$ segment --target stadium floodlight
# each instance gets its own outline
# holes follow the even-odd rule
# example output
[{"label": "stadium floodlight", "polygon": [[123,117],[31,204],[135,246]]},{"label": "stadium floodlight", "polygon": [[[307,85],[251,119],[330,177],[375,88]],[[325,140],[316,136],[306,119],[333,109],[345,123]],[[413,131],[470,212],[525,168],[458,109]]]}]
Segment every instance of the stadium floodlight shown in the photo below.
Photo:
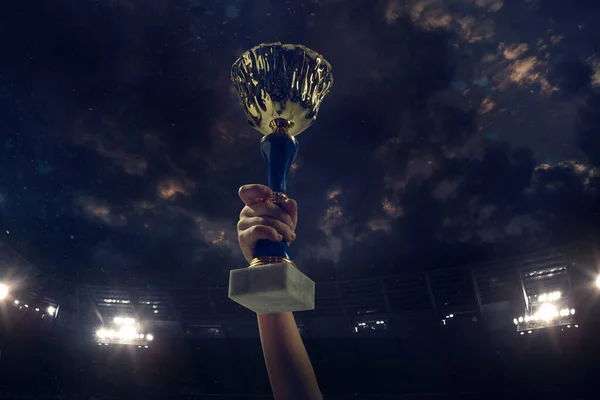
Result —
[{"label": "stadium floodlight", "polygon": [[555,292],[543,293],[539,295],[538,294],[537,301],[541,303],[550,302],[554,302],[558,300],[562,297],[562,293],[559,291],[553,291]]},{"label": "stadium floodlight", "polygon": [[557,307],[553,305],[548,303],[544,303],[539,309],[539,318],[545,321],[550,321],[556,317],[558,316],[558,312]]},{"label": "stadium floodlight", "polygon": [[2,283],[0,283],[0,300],[2,300],[6,298],[8,296],[9,292],[9,288],[6,284]]},{"label": "stadium floodlight", "polygon": [[49,307],[48,305],[47,312],[50,316],[54,316],[57,310],[55,306],[50,305]]},{"label": "stadium floodlight", "polygon": [[97,341],[105,345],[112,344],[145,346],[154,339],[153,335],[140,332],[141,328],[138,322],[134,318],[118,316],[113,319],[113,325],[99,328],[96,332]]},{"label": "stadium floodlight", "polygon": [[514,317],[513,322],[515,325],[518,325],[518,321],[516,317],[515,319]]},{"label": "stadium floodlight", "polygon": [[596,285],[599,289],[600,287],[600,274],[596,279]]},{"label": "stadium floodlight", "polygon": [[124,340],[132,340],[137,337],[139,337],[137,330],[134,326],[130,325],[124,325],[119,331],[119,337]]},{"label": "stadium floodlight", "polygon": [[135,325],[136,323],[135,319],[127,317],[116,316],[113,321],[117,325]]},{"label": "stadium floodlight", "polygon": [[105,328],[101,328],[96,331],[96,336],[100,339],[108,338],[109,334],[108,330],[104,329]]},{"label": "stadium floodlight", "polygon": [[14,304],[17,305],[19,304],[19,300],[14,300]]}]

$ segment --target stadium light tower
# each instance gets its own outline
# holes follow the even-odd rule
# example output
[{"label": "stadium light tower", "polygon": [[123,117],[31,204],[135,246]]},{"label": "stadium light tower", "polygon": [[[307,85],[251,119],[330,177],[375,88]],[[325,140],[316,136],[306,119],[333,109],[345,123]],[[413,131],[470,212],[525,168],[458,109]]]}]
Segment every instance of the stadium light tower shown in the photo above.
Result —
[{"label": "stadium light tower", "polygon": [[0,300],[2,300],[6,298],[8,296],[9,292],[9,288],[6,284],[2,283],[0,283]]},{"label": "stadium light tower", "polygon": [[572,306],[571,284],[569,270],[562,254],[558,254],[549,261],[545,258],[537,259],[521,272],[521,281],[525,302],[525,313],[513,319],[519,333],[560,326],[570,326],[575,324],[576,310]]}]

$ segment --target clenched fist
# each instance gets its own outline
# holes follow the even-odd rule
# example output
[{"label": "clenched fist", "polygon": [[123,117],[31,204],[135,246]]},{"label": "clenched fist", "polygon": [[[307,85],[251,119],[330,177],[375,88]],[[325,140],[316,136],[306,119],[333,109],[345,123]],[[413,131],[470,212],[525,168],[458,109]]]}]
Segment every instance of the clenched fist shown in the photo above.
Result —
[{"label": "clenched fist", "polygon": [[268,186],[257,184],[243,185],[239,190],[239,196],[245,205],[241,212],[237,226],[239,244],[243,254],[248,262],[252,260],[257,241],[261,239],[267,239],[277,243],[283,240],[289,243],[296,239],[295,229],[297,222],[297,203],[290,198],[278,205],[269,200],[274,196],[272,191]]}]

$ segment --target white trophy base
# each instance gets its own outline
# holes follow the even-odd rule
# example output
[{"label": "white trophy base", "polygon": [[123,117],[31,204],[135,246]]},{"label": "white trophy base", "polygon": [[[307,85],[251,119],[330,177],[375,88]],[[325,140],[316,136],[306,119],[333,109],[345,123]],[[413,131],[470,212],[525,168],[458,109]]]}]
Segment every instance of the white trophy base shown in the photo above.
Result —
[{"label": "white trophy base", "polygon": [[315,308],[315,283],[290,263],[282,262],[233,270],[230,272],[229,293],[230,299],[258,314],[278,313],[311,310]]}]

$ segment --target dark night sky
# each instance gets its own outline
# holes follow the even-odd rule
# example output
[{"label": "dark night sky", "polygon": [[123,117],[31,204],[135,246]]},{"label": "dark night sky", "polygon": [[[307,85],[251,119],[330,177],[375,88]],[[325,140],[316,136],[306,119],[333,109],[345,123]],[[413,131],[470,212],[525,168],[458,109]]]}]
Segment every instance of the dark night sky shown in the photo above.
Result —
[{"label": "dark night sky", "polygon": [[322,105],[317,123],[298,137],[301,147],[288,190],[301,207],[297,241],[293,246],[299,266],[319,281],[471,263],[586,237],[598,223],[600,179],[600,3],[589,1],[530,0],[289,0],[178,0],[19,0],[0,4],[0,225],[3,240],[43,270],[55,276],[83,282],[168,285],[226,284],[228,270],[245,264],[237,245],[235,226],[241,206],[236,190],[244,183],[265,182],[265,171],[258,147],[260,134],[248,127],[229,79],[230,64],[245,50],[262,42],[278,41],[304,44],[323,54],[332,64],[336,83]]}]

